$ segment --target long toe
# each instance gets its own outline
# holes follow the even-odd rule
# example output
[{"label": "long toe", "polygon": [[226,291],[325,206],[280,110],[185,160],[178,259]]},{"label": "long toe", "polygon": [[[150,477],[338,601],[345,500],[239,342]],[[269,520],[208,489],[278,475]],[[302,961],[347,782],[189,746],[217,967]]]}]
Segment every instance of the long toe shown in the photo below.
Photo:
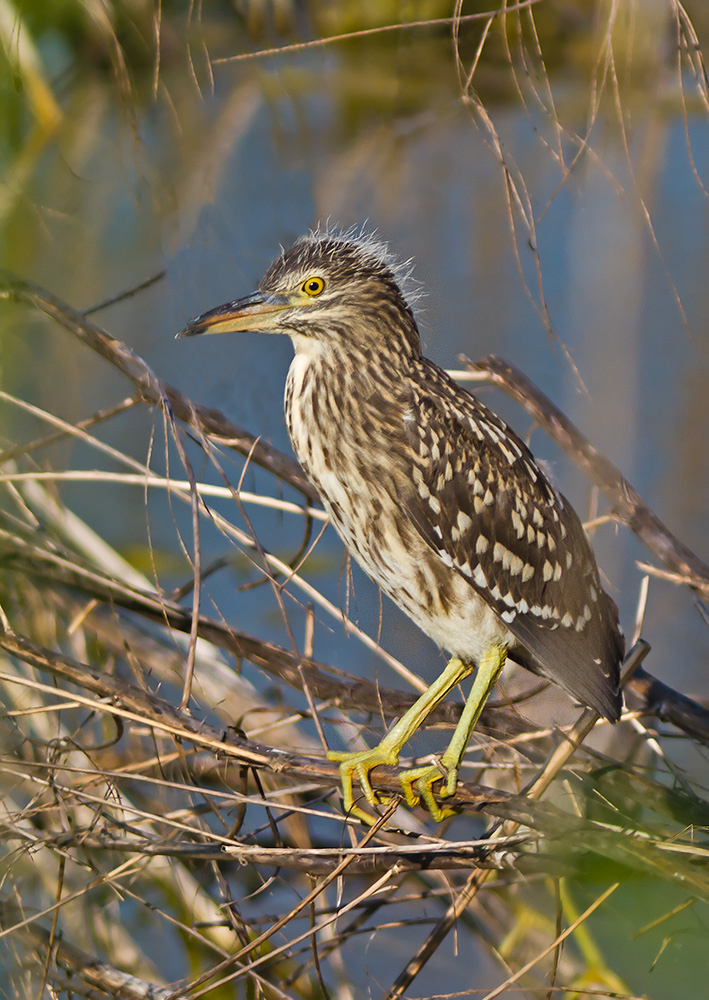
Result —
[{"label": "long toe", "polygon": [[434,786],[438,783],[443,783],[438,790],[439,797],[444,798],[454,795],[457,782],[457,769],[442,770],[435,764],[404,770],[400,778],[407,804],[411,807],[421,804],[429,811],[433,819],[437,822],[456,814],[454,810],[441,808],[434,793]]},{"label": "long toe", "polygon": [[378,746],[370,750],[355,752],[329,751],[327,755],[329,760],[340,763],[340,778],[343,791],[343,804],[346,812],[355,814],[361,819],[366,818],[370,824],[373,820],[355,804],[353,782],[356,775],[365,798],[372,807],[391,802],[389,796],[376,795],[369,778],[369,772],[379,765],[394,766],[398,763],[398,755],[394,755],[389,749]]}]

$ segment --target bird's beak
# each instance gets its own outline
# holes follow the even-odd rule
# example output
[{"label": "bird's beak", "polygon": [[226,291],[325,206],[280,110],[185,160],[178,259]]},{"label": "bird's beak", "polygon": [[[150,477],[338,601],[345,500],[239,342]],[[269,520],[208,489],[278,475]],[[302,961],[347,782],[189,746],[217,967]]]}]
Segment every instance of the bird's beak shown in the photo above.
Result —
[{"label": "bird's beak", "polygon": [[216,333],[256,331],[269,332],[274,328],[277,316],[285,310],[292,308],[293,304],[287,296],[275,293],[257,292],[247,296],[225,304],[202,314],[189,322],[183,330],[177,334],[177,338]]}]

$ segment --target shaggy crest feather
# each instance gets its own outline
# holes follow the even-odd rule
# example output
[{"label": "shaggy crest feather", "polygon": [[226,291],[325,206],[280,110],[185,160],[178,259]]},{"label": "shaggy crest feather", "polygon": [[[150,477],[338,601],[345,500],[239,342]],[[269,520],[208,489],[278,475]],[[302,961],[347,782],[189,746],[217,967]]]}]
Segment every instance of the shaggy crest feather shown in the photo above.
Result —
[{"label": "shaggy crest feather", "polygon": [[329,221],[318,225],[296,241],[294,247],[302,247],[306,260],[313,243],[333,242],[333,262],[337,262],[337,247],[346,244],[361,249],[363,263],[372,258],[382,266],[390,271],[407,305],[411,308],[419,303],[425,295],[421,285],[413,276],[414,266],[414,258],[402,259],[391,249],[389,243],[381,238],[376,229],[368,229],[366,223],[345,228],[332,224]]}]

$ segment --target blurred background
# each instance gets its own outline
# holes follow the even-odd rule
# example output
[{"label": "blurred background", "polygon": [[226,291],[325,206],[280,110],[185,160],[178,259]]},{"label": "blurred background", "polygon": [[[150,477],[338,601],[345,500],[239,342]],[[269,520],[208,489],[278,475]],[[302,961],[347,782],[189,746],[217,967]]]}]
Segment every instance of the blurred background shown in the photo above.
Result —
[{"label": "blurred background", "polygon": [[[709,112],[701,52],[709,33],[709,9],[699,0],[680,6],[668,0],[542,0],[491,20],[483,4],[448,0],[250,0],[198,3],[176,0],[0,0],[0,264],[84,311],[157,277],[147,288],[91,315],[95,321],[142,356],[159,377],[288,452],[281,397],[292,350],[288,341],[242,334],[176,342],[173,335],[194,315],[252,290],[278,250],[318,223],[372,227],[404,259],[413,258],[423,294],[416,307],[426,354],[448,369],[494,352],[521,368],[617,466],[676,535],[702,558],[709,559]],[[8,302],[0,308],[0,376],[4,390],[75,423],[122,398],[127,390],[115,371],[58,327]],[[188,573],[175,531],[189,532],[189,514],[136,487],[61,485],[62,500],[141,571],[154,566],[163,586],[178,586]],[[652,578],[643,635],[654,647],[646,668],[679,691],[707,699],[707,626],[689,590]],[[689,984],[706,971],[706,911],[662,936],[642,940],[625,956],[634,991],[653,998],[699,995]],[[390,604],[381,608],[376,588],[355,570],[349,614],[388,650],[430,680],[443,661],[440,653]],[[209,595],[228,622],[286,644],[287,630],[270,588],[243,589],[257,574],[235,553],[229,571],[209,581]],[[598,558],[628,633],[632,632],[643,574],[637,561],[657,563],[626,530],[605,522],[593,536]],[[314,656],[396,687],[398,679],[332,620],[316,614]],[[136,459],[166,468],[162,431],[133,409],[106,426],[102,438]],[[603,512],[585,480],[538,430],[530,444],[583,517]],[[303,571],[330,600],[345,607],[341,544],[329,530]],[[297,551],[301,529],[274,513],[254,511],[254,528],[280,554]],[[378,995],[376,981],[388,978],[381,949],[361,943],[354,995]],[[39,460],[55,468],[94,469],[93,451],[65,441]],[[5,442],[30,440],[40,427],[4,399],[0,427]],[[450,955],[420,983],[420,994],[432,995],[444,967],[451,975],[440,993],[467,989],[470,977]],[[479,393],[523,435],[531,431],[529,418],[501,394],[483,387]],[[677,749],[676,765],[706,787],[706,757],[686,745]],[[273,493],[278,489],[264,473],[248,468],[243,488]],[[205,561],[223,553],[223,538],[205,527]],[[299,642],[305,631],[305,610],[292,602],[289,622]],[[650,898],[629,888],[623,905],[639,916]],[[572,717],[567,698],[552,702],[555,720]],[[483,983],[494,984],[491,959],[482,956]],[[392,937],[401,960],[406,961],[407,941]]]}]

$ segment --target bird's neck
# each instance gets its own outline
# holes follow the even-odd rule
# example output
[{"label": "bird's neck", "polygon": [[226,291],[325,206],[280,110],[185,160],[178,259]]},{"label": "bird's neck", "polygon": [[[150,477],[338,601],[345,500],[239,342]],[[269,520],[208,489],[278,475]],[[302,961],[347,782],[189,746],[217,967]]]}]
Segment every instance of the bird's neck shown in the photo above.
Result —
[{"label": "bird's neck", "polygon": [[330,389],[355,395],[359,400],[365,398],[380,385],[398,381],[405,376],[415,359],[407,347],[395,352],[376,345],[374,338],[361,344],[354,343],[352,337],[341,337],[341,345],[336,338],[325,340],[315,337],[291,335],[295,353],[288,378],[297,379],[308,391],[314,391]]},{"label": "bird's neck", "polygon": [[394,418],[395,400],[406,394],[407,366],[399,360],[369,357],[362,351],[341,352],[329,344],[305,343],[294,339],[295,353],[286,381],[285,402],[285,415],[291,441],[298,460],[317,487],[317,470],[323,462],[323,450],[325,463],[335,461],[337,454],[350,450],[365,450],[373,445],[372,435],[384,433],[386,420]]}]

